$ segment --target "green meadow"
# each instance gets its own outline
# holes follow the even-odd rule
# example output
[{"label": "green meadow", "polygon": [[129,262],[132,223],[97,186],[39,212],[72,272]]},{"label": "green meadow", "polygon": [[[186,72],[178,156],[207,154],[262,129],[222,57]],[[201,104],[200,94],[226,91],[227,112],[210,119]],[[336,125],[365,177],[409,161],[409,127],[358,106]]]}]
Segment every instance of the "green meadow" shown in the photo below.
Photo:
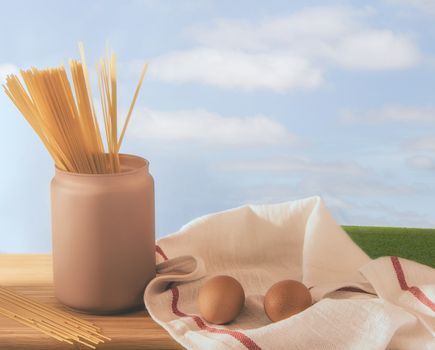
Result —
[{"label": "green meadow", "polygon": [[435,268],[435,229],[417,228],[384,227],[358,226],[343,226],[343,228],[357,245],[361,247],[371,258],[376,258],[382,256],[397,256],[422,263]]}]

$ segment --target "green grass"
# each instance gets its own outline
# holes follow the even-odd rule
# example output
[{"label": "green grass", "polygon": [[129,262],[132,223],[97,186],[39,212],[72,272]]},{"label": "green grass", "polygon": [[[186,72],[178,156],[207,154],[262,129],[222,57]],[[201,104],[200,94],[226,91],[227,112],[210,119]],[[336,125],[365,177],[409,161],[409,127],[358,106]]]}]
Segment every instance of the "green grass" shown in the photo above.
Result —
[{"label": "green grass", "polygon": [[435,229],[407,228],[385,227],[355,226],[343,226],[343,228],[357,245],[361,247],[371,258],[376,258],[382,256],[397,256],[416,261],[435,268]]}]

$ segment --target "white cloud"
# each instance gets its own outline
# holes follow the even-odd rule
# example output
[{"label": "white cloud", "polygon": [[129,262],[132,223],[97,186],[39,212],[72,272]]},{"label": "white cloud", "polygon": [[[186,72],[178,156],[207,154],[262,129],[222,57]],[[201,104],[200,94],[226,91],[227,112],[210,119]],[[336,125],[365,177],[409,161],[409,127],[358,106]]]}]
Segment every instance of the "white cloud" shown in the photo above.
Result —
[{"label": "white cloud", "polygon": [[297,140],[296,136],[290,133],[285,126],[270,118],[265,116],[239,117],[225,117],[218,114],[202,110],[161,111],[151,110],[143,110],[136,113],[131,129],[133,136],[146,139],[155,139],[177,141],[197,141],[207,143],[234,144],[273,144],[292,143]]},{"label": "white cloud", "polygon": [[395,122],[407,122],[411,123],[422,122],[435,123],[435,107],[423,107],[399,105],[386,105],[380,108],[370,110],[365,112],[357,113],[350,111],[344,111],[340,117],[341,121],[351,123],[372,123]]},{"label": "white cloud", "polygon": [[390,30],[386,28],[376,28],[368,22],[373,12],[366,9],[358,10],[347,7],[309,7],[286,16],[268,17],[257,21],[242,19],[219,19],[210,24],[192,26],[187,35],[194,40],[194,48],[169,53],[156,58],[149,72],[157,79],[178,82],[195,82],[227,88],[239,88],[247,90],[260,89],[271,89],[277,91],[289,90],[295,88],[315,88],[322,84],[322,72],[331,67],[336,66],[346,69],[367,71],[405,69],[414,65],[420,60],[420,53],[413,41],[407,34]]},{"label": "white cloud", "polygon": [[11,64],[0,64],[0,84],[2,84],[7,76],[7,75],[12,74],[18,74],[19,70],[18,69],[15,65]]},{"label": "white cloud", "polygon": [[414,155],[416,156],[409,157],[406,161],[407,164],[412,168],[426,170],[435,170],[435,162],[434,158],[431,157],[426,155]]},{"label": "white cloud", "polygon": [[262,53],[250,54],[244,52],[232,50],[221,50],[205,48],[196,48],[191,50],[176,52],[157,58],[155,62],[151,67],[151,75],[163,81],[186,82],[200,82],[225,88],[240,88],[245,90],[264,89],[269,89],[281,92],[294,88],[311,88],[319,86],[322,81],[322,75],[320,70],[314,67],[307,61],[301,58],[284,53],[270,55]]},{"label": "white cloud", "polygon": [[221,19],[215,20],[212,26],[197,25],[190,28],[190,34],[199,44],[212,47],[251,50],[276,50],[294,48],[298,51],[310,54],[322,52],[324,45],[314,45],[331,42],[339,36],[345,36],[350,28],[354,28],[356,24],[355,19],[365,15],[367,11],[357,11],[349,8],[333,7],[308,7],[285,16],[267,17],[257,21],[242,19]]},{"label": "white cloud", "polygon": [[397,34],[389,30],[375,30],[371,29],[352,34],[344,38],[337,46],[331,57],[337,64],[347,68],[359,70],[390,70],[406,68],[415,64],[419,60],[419,55],[410,39],[403,35]]}]

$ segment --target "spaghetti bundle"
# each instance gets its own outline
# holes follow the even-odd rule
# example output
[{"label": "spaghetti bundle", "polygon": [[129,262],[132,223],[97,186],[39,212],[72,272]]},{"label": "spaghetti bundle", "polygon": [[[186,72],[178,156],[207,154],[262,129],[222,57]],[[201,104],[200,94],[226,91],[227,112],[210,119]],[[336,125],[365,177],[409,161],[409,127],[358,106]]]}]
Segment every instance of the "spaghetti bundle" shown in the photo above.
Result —
[{"label": "spaghetti bundle", "polygon": [[20,323],[37,330],[57,340],[71,344],[78,343],[86,346],[92,349],[96,349],[96,344],[103,343],[111,339],[101,334],[100,329],[90,322],[83,320],[72,315],[44,305],[27,298],[4,287],[0,287],[0,314],[15,320]]},{"label": "spaghetti bundle", "polygon": [[147,65],[145,64],[120,135],[118,138],[117,110],[117,94],[116,57],[114,53],[109,57],[101,60],[97,66],[99,91],[103,115],[106,140],[106,151],[95,111],[83,47],[80,45],[81,62],[76,60],[69,60],[72,82],[71,84],[64,66],[40,70],[35,68],[20,71],[24,84],[20,80],[18,76],[13,74],[7,77],[4,87],[6,93],[38,135],[54,160],[57,167],[62,170],[70,172],[92,174],[120,173],[119,151],[141,86],[146,72]]}]

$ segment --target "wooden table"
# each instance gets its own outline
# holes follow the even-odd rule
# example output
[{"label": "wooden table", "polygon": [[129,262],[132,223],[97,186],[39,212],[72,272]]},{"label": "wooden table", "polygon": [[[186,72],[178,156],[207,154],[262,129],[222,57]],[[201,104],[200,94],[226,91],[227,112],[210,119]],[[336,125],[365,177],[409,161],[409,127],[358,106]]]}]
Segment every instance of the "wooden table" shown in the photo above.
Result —
[{"label": "wooden table", "polygon": [[[171,338],[166,331],[153,321],[145,310],[118,316],[95,316],[75,313],[62,305],[55,299],[53,291],[53,281],[50,255],[30,255],[0,254],[0,285],[21,293],[33,299],[79,316],[94,323],[102,329],[102,333],[112,339],[111,341],[98,345],[97,349],[182,349],[182,347]],[[75,346],[60,342],[10,319],[0,315],[0,349],[84,349],[84,347]]]}]

